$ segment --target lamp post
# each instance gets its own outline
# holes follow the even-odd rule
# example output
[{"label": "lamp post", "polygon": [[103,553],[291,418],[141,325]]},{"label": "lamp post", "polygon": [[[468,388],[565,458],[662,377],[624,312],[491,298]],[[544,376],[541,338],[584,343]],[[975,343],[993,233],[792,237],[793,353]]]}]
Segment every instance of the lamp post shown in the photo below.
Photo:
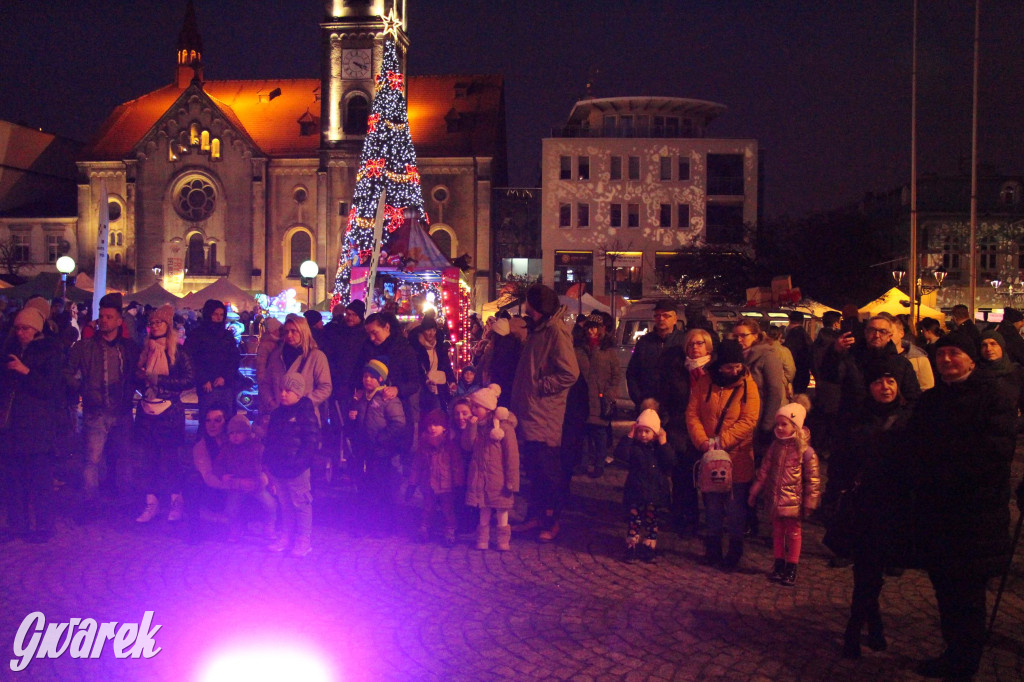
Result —
[{"label": "lamp post", "polygon": [[76,264],[73,258],[69,256],[61,256],[55,263],[57,270],[61,273],[62,291],[62,299],[66,299],[67,279],[68,275],[74,271]]},{"label": "lamp post", "polygon": [[[921,270],[913,283],[918,294],[914,302],[916,305],[916,310],[913,321],[915,327],[920,318],[920,310],[922,297],[937,291],[941,288],[948,273],[944,268],[940,267],[936,269]],[[891,272],[898,288],[901,284],[903,279],[907,274],[905,270],[898,269]],[[932,281],[925,279],[929,277]],[[908,280],[908,287],[911,283]]]},{"label": "lamp post", "polygon": [[307,260],[302,263],[299,268],[299,272],[301,277],[301,285],[307,289],[307,309],[311,309],[311,292],[314,283],[314,279],[319,273],[319,267],[317,263],[311,260]]}]

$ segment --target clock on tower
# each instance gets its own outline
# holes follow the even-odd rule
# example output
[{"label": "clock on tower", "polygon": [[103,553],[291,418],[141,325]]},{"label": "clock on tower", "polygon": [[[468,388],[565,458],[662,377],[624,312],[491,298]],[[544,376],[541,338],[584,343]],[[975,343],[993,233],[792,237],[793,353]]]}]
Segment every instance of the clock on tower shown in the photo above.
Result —
[{"label": "clock on tower", "polygon": [[370,49],[347,49],[343,51],[342,60],[342,76],[346,79],[370,79],[372,71],[372,53]]}]

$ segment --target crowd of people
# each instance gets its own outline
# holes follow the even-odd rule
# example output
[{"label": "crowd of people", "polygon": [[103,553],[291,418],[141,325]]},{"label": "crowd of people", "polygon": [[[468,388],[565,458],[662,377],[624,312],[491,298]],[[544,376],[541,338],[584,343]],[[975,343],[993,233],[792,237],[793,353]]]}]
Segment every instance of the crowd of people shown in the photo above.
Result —
[{"label": "crowd of people", "polygon": [[[27,541],[46,542],[54,530],[53,498],[55,463],[78,455],[81,484],[75,519],[88,523],[102,506],[102,491],[117,488],[117,469],[138,457],[141,474],[129,482],[140,503],[136,522],[181,521],[191,542],[207,535],[211,508],[226,522],[228,541],[238,541],[254,520],[269,550],[301,557],[312,551],[314,462],[355,486],[360,532],[398,532],[395,510],[404,487],[406,501],[423,500],[414,535],[427,542],[436,529],[443,544],[457,543],[460,525],[474,526],[473,547],[509,551],[513,534],[551,543],[559,538],[574,474],[600,478],[616,459],[628,471],[623,492],[624,560],[656,562],[659,534],[667,526],[682,536],[701,536],[705,563],[731,573],[741,564],[746,538],[759,535],[759,518],[771,523],[773,562],[766,577],[783,587],[796,584],[804,519],[823,518],[835,567],[853,565],[854,589],[842,655],[859,658],[864,626],[869,649],[886,648],[879,598],[885,577],[913,567],[927,571],[936,592],[946,651],[919,668],[926,675],[966,680],[975,672],[985,638],[985,583],[1009,566],[1010,470],[1024,395],[1024,315],[1010,308],[998,326],[981,331],[961,305],[953,308],[949,333],[928,317],[911,329],[905,317],[826,313],[813,340],[797,311],[785,329],[764,329],[751,318],[738,322],[723,340],[697,304],[686,308],[684,321],[672,301],[659,301],[625,368],[613,343],[612,318],[599,313],[578,316],[570,329],[555,291],[538,283],[527,290],[523,315],[501,314],[471,328],[473,362],[456,375],[450,359],[449,330],[431,314],[404,327],[392,313],[367,314],[361,300],[335,308],[327,325],[318,312],[243,321],[261,334],[255,357],[259,409],[253,422],[236,405],[242,354],[220,301],[209,300],[196,320],[163,308],[124,307],[120,293],[103,296],[94,322],[82,311],[34,298],[4,318],[6,367],[0,374],[0,433],[8,526]],[[637,417],[614,448],[610,438],[624,386]],[[198,435],[188,439],[182,394],[194,389],[198,398]],[[513,518],[517,500],[525,496],[525,517]]]}]

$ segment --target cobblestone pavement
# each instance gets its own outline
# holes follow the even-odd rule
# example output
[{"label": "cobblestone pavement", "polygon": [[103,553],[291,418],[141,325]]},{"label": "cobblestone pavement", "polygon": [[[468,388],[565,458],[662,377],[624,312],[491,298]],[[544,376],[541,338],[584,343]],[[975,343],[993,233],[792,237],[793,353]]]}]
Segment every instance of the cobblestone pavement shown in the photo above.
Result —
[{"label": "cobblestone pavement", "polygon": [[[465,534],[455,548],[414,542],[407,531],[384,537],[359,537],[357,515],[346,506],[344,492],[325,491],[317,500],[314,552],[303,560],[271,555],[253,536],[231,545],[216,535],[197,547],[184,544],[181,530],[163,521],[144,526],[134,523],[135,508],[112,509],[87,526],[62,522],[54,540],[43,546],[11,540],[0,546],[0,640],[7,655],[0,663],[0,679],[109,680],[194,680],[218,654],[244,646],[243,662],[288,644],[307,648],[325,660],[333,680],[631,679],[635,680],[914,680],[913,662],[941,652],[935,602],[927,579],[916,571],[886,581],[882,604],[890,645],[885,653],[866,651],[859,662],[842,661],[838,653],[852,582],[850,570],[828,569],[819,526],[806,524],[803,560],[796,588],[776,587],[764,578],[772,557],[765,541],[749,542],[740,572],[729,576],[698,564],[699,541],[663,533],[658,563],[629,565],[621,560],[624,526],[618,501],[625,472],[610,468],[603,480],[575,479],[574,504],[556,544],[544,545],[516,536],[510,553],[476,551]],[[26,614],[41,610],[49,623],[89,617],[98,621],[139,622],[148,609],[161,627],[154,638],[163,651],[150,660],[117,660],[108,644],[100,659],[34,660],[22,674],[8,670],[15,634]],[[1024,551],[1018,551],[991,645],[986,650],[978,680],[1024,680]],[[314,679],[294,669],[277,680]],[[406,509],[405,528],[413,528],[413,509]]]}]

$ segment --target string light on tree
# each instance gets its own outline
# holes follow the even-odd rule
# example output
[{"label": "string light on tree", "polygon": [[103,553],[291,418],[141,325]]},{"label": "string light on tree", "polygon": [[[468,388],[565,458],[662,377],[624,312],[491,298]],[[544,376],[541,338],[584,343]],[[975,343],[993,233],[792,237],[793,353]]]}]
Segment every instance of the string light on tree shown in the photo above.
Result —
[{"label": "string light on tree", "polygon": [[332,304],[349,303],[351,271],[353,267],[369,265],[374,246],[373,230],[376,210],[381,191],[386,191],[385,228],[381,237],[380,265],[389,265],[389,245],[393,235],[407,218],[428,225],[430,221],[425,211],[415,151],[409,129],[404,77],[400,69],[395,41],[401,24],[392,9],[384,18],[386,39],[381,70],[376,80],[374,97],[363,147],[354,195],[339,258]]}]

